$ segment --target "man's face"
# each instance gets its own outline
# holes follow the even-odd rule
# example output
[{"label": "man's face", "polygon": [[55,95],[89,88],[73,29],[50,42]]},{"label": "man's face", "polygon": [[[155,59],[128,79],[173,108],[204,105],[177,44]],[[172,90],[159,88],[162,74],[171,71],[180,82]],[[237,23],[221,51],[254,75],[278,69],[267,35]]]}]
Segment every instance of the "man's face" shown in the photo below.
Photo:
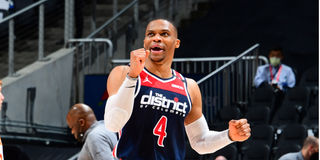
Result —
[{"label": "man's face", "polygon": [[149,23],[146,29],[145,37],[144,42],[144,47],[146,50],[150,50],[150,54],[149,56],[152,61],[156,62],[160,62],[166,58],[166,55],[171,55],[172,58],[174,53],[175,48],[178,48],[180,44],[180,40],[178,39],[177,38],[177,33],[173,25],[169,22],[165,20],[154,20]]},{"label": "man's face", "polygon": [[317,144],[317,145],[313,147],[313,153],[319,152],[319,144]]},{"label": "man's face", "polygon": [[1,111],[3,100],[4,102],[4,97],[2,93],[2,86],[0,84],[0,109]]},{"label": "man's face", "polygon": [[71,129],[71,133],[74,135],[75,139],[81,142],[83,137],[79,134],[81,134],[81,127],[79,121],[78,122],[77,118],[73,118],[72,116],[68,115],[67,118],[67,123],[70,129]]},{"label": "man's face", "polygon": [[281,62],[282,57],[283,59],[281,51],[277,50],[271,50],[269,54],[269,60],[271,65],[274,66],[278,66]]}]

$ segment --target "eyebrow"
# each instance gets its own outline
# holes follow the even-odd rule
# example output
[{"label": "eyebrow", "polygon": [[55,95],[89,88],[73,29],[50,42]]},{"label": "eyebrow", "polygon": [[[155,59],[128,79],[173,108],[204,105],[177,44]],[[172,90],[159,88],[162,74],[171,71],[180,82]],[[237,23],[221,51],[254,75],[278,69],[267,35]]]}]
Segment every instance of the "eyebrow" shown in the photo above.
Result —
[{"label": "eyebrow", "polygon": [[[168,29],[163,29],[160,31],[165,32],[170,32],[170,30]],[[145,32],[154,32],[154,30],[148,30]]]}]

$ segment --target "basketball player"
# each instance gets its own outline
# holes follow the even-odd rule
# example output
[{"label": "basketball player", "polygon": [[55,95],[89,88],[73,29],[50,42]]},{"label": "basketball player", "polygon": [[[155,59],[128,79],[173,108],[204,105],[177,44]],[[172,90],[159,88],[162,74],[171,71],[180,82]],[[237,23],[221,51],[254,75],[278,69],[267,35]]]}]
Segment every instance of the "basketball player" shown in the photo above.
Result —
[{"label": "basketball player", "polygon": [[120,131],[121,134],[120,139],[114,151],[115,156],[124,160],[128,159],[151,160],[155,159],[160,160],[183,160],[185,156],[185,134],[186,132],[192,148],[201,154],[211,153],[235,141],[243,141],[249,138],[250,134],[250,127],[246,119],[232,120],[229,123],[229,129],[221,132],[210,131],[206,121],[202,113],[202,103],[200,89],[195,81],[184,77],[179,73],[171,68],[173,58],[175,49],[179,47],[180,41],[177,37],[177,29],[169,20],[157,19],[152,21],[147,25],[144,42],[144,48],[138,49],[131,52],[130,59],[130,66],[117,66],[111,72],[107,83],[107,87],[110,97],[107,102],[105,112],[105,124],[107,129],[115,132]]},{"label": "basketball player", "polygon": [[[1,111],[3,100],[4,102],[4,97],[2,93],[2,82],[0,79],[0,109]],[[0,137],[0,160],[4,160],[3,153],[3,147],[2,142]]]}]

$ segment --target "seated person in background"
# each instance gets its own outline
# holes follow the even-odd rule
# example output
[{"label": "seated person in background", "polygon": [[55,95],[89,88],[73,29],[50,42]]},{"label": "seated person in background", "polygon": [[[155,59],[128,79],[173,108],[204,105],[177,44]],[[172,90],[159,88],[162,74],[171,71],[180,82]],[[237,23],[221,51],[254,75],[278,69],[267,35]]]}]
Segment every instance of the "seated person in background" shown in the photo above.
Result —
[{"label": "seated person in background", "polygon": [[0,21],[4,19],[5,15],[6,16],[9,9],[9,1],[5,0],[0,0]]},{"label": "seated person in background", "polygon": [[298,152],[288,153],[280,157],[279,160],[312,160],[310,159],[313,154],[318,152],[319,146],[319,141],[317,137],[312,136],[308,136],[305,140],[302,149]]},{"label": "seated person in background", "polygon": [[270,64],[263,65],[258,67],[254,81],[254,86],[259,87],[264,84],[268,84],[274,87],[275,91],[275,92],[280,91],[285,91],[285,89],[289,87],[290,88],[294,87],[296,82],[294,73],[290,67],[281,63],[281,60],[284,58],[283,53],[281,48],[274,48],[270,50],[269,54],[269,58]]},{"label": "seated person in background", "polygon": [[227,158],[223,156],[218,156],[214,159],[217,160],[227,160]]},{"label": "seated person in background", "polygon": [[117,137],[115,133],[107,131],[104,125],[104,121],[97,121],[93,111],[90,107],[84,104],[75,104],[69,111],[66,118],[69,127],[72,133],[77,140],[84,143],[84,144],[79,154],[78,160],[114,160],[112,153],[113,149],[117,142]]}]

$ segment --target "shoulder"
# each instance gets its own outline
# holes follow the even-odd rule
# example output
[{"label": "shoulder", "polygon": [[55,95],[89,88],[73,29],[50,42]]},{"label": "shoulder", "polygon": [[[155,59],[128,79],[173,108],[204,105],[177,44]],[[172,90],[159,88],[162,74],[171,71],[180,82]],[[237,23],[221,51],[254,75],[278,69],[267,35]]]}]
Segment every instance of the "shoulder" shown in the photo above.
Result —
[{"label": "shoulder", "polygon": [[289,66],[282,64],[283,70],[282,68],[283,72],[284,72],[289,75],[295,75],[295,73],[293,69]]},{"label": "shoulder", "polygon": [[123,65],[118,66],[114,67],[110,73],[109,77],[112,76],[117,75],[121,74],[119,75],[126,74],[129,70],[129,66]]},{"label": "shoulder", "polygon": [[196,81],[190,78],[186,78],[188,92],[190,93],[191,98],[196,96],[201,92],[199,92],[200,90],[198,85]]},{"label": "shoulder", "polygon": [[292,153],[288,153],[280,157],[279,160],[291,160],[295,158],[296,158],[296,157],[299,153],[300,152],[296,152]]},{"label": "shoulder", "polygon": [[93,159],[102,159],[96,157],[104,156],[102,157],[107,156],[116,144],[117,143],[117,139],[115,133],[107,131],[103,124],[99,124],[93,128],[88,135],[86,139],[83,147]]},{"label": "shoulder", "polygon": [[265,64],[265,65],[258,66],[258,70],[263,70],[264,69],[269,68],[269,64]]},{"label": "shoulder", "polygon": [[116,82],[120,80],[118,79],[123,79],[123,81],[125,77],[129,70],[129,66],[121,65],[122,66],[117,66],[114,68],[112,70],[109,75],[108,80],[109,81],[114,82],[112,81],[116,81]]},{"label": "shoulder", "polygon": [[195,84],[197,87],[197,83],[194,79],[188,78],[186,78],[186,81],[189,86],[193,86],[194,88]]},{"label": "shoulder", "polygon": [[284,64],[281,64],[283,68],[284,69],[288,70],[292,70],[293,69],[289,66]]},{"label": "shoulder", "polygon": [[99,124],[89,133],[86,141],[93,142],[101,142],[108,141],[113,142],[111,141],[116,141],[117,138],[115,133],[108,131],[105,127],[103,123],[103,122],[98,121],[100,122],[98,122]]}]

